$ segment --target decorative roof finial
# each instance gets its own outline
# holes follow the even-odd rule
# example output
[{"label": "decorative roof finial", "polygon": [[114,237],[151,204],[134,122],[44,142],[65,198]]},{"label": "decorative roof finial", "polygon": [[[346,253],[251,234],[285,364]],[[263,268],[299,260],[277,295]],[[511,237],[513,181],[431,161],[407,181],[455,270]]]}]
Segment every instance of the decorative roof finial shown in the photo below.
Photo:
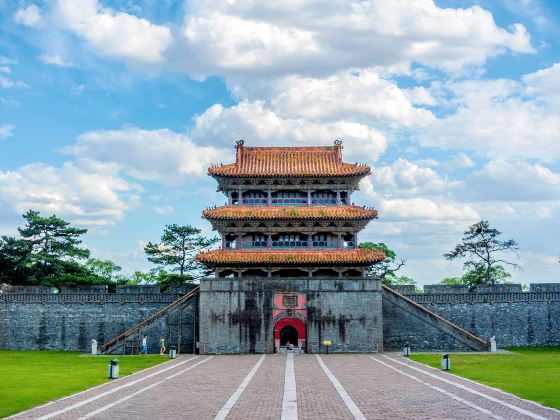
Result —
[{"label": "decorative roof finial", "polygon": [[244,144],[244,140],[242,139],[240,139],[236,141],[236,147],[242,147]]},{"label": "decorative roof finial", "polygon": [[342,140],[336,139],[334,142],[335,145],[342,145]]}]

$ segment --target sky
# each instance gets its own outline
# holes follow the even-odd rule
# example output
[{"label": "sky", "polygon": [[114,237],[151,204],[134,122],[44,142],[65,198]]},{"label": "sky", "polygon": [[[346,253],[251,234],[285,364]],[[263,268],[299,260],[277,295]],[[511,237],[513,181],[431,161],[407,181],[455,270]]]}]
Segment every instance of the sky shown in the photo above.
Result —
[{"label": "sky", "polygon": [[513,273],[515,283],[560,282],[560,2],[553,0],[456,0],[286,1],[58,0],[42,1],[0,0],[0,234],[15,235],[28,208],[56,215],[88,229],[84,242],[95,258],[110,259],[122,266],[124,274],[151,268],[142,250],[147,241],[157,241],[167,223],[190,224],[212,235],[210,224],[201,218],[202,209],[226,202],[206,170],[212,163],[233,162],[235,140],[244,138],[246,146],[293,146],[330,145],[336,138],[343,141],[345,161],[370,164],[373,170],[353,196],[355,203],[375,207],[380,216],[361,233],[360,241],[386,242],[407,263],[401,272],[423,285],[462,274],[462,263],[446,261],[441,255],[455,247],[466,227],[482,219],[520,243],[520,252],[509,257],[524,268]]}]

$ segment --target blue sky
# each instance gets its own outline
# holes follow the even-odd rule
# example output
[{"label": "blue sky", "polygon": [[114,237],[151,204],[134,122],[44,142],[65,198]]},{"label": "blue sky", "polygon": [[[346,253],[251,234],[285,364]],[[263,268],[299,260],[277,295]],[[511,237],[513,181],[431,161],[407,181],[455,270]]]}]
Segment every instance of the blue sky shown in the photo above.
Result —
[{"label": "blue sky", "polygon": [[58,215],[90,229],[85,240],[96,258],[109,258],[122,265],[125,272],[150,268],[141,249],[146,241],[157,240],[166,223],[194,224],[210,235],[209,224],[199,217],[204,207],[225,202],[205,170],[212,163],[232,161],[234,140],[243,137],[248,145],[330,145],[335,138],[343,139],[346,160],[369,163],[375,170],[364,182],[354,201],[377,208],[381,217],[361,234],[361,240],[384,241],[408,261],[403,273],[426,285],[461,273],[461,264],[445,261],[441,255],[453,247],[467,226],[483,218],[520,243],[519,263],[525,268],[513,275],[516,282],[559,282],[560,180],[560,48],[559,41],[560,3],[553,1],[514,0],[488,1],[435,1],[426,0],[351,2],[294,1],[278,3],[249,1],[118,1],[92,0],[0,1],[0,234],[13,234],[27,208]]}]

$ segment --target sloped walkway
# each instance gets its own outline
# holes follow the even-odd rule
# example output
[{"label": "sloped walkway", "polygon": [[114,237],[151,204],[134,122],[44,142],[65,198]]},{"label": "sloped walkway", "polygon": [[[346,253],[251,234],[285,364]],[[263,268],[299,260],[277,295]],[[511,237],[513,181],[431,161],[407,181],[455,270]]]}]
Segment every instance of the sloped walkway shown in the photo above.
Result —
[{"label": "sloped walkway", "polygon": [[144,419],[365,419],[560,419],[560,412],[480,384],[438,371],[416,363],[395,354],[289,355],[186,356],[121,379],[13,416],[19,419],[123,419],[127,418]]}]

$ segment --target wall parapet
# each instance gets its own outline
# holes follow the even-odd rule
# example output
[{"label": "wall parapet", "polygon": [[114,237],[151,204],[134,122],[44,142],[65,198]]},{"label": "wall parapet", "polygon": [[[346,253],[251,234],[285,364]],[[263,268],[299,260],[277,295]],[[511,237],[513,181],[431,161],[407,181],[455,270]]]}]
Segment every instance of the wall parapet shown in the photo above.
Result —
[{"label": "wall parapet", "polygon": [[523,292],[517,293],[464,293],[460,294],[456,293],[420,294],[406,294],[406,297],[420,304],[464,304],[487,303],[491,304],[496,303],[504,303],[523,302],[527,303],[536,302],[545,302],[560,301],[560,292],[539,293]]},{"label": "wall parapet", "polygon": [[179,298],[182,294],[172,293],[77,293],[45,293],[41,294],[17,293],[4,293],[0,295],[0,303],[8,304],[12,303],[27,304],[87,304],[96,303],[100,304],[149,303],[170,303]]}]

